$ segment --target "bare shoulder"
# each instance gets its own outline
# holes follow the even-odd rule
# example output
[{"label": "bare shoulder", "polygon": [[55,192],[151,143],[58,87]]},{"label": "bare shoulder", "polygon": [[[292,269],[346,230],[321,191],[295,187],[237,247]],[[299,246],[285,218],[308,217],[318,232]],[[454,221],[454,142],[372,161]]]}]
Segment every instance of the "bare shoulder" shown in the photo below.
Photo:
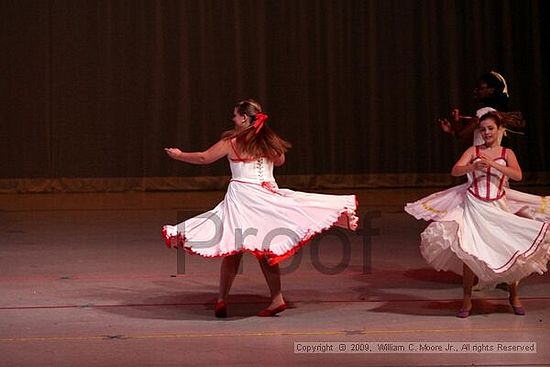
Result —
[{"label": "bare shoulder", "polygon": [[513,150],[509,148],[504,148],[504,157],[505,159],[514,158],[515,160],[516,156]]},{"label": "bare shoulder", "polygon": [[475,157],[479,146],[475,146],[471,146],[462,154],[465,156]]},{"label": "bare shoulder", "polygon": [[232,140],[236,140],[234,138],[226,137],[221,137],[218,141],[217,143],[228,143]]},{"label": "bare shoulder", "polygon": [[231,144],[230,139],[224,138],[223,138],[214,144],[214,146],[224,149],[230,148]]}]

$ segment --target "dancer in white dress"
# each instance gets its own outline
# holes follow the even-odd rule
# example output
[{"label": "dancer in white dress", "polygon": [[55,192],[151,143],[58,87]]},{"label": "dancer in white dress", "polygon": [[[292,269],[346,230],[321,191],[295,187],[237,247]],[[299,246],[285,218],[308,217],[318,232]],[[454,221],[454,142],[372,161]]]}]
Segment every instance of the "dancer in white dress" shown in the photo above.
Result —
[{"label": "dancer in white dress", "polygon": [[357,204],[355,195],[329,195],[298,192],[279,188],[273,176],[273,167],[284,164],[286,150],[291,146],[266,125],[267,115],[263,114],[260,104],[253,100],[243,100],[234,107],[234,129],[224,133],[221,140],[204,152],[184,152],[175,148],[166,148],[167,155],[175,159],[194,164],[208,164],[224,157],[228,157],[232,175],[224,200],[210,211],[173,226],[167,225],[162,230],[168,247],[182,247],[189,252],[207,257],[224,257],[220,273],[220,287],[215,313],[216,317],[226,317],[227,313],[225,301],[237,272],[243,253],[248,252],[257,256],[271,293],[271,304],[257,316],[272,316],[287,309],[281,291],[279,262],[292,255],[315,235],[335,225],[352,230],[356,230],[358,219],[356,213]]},{"label": "dancer in white dress", "polygon": [[[523,128],[525,123],[519,112],[503,112],[508,110],[509,90],[505,79],[499,72],[491,71],[480,76],[473,92],[474,98],[480,105],[475,117],[461,116],[458,109],[453,109],[451,121],[444,119],[439,120],[442,130],[469,144],[482,145],[484,141],[479,128],[479,118],[489,112],[501,112],[501,118],[504,114],[503,128],[499,128],[498,139],[500,145],[506,130],[518,130]],[[550,196],[539,196],[511,189],[506,184],[505,188],[508,206],[513,213],[524,217],[546,222],[550,221]],[[465,184],[456,186],[441,192],[434,193],[415,205],[409,205],[408,209],[415,217],[429,220],[441,213],[446,213],[456,205],[456,200],[461,200],[470,183],[466,182]]]},{"label": "dancer in white dress", "polygon": [[[550,258],[550,240],[549,223],[541,222],[516,215],[509,208],[506,197],[505,185],[508,178],[521,181],[522,175],[520,167],[512,150],[501,147],[498,141],[499,130],[501,122],[499,114],[490,112],[480,118],[480,130],[485,144],[469,147],[454,166],[452,172],[454,176],[468,175],[468,182],[465,190],[454,190],[443,194],[450,202],[445,203],[443,211],[432,208],[426,198],[405,206],[407,212],[419,219],[434,220],[421,235],[421,253],[428,263],[438,270],[449,270],[463,275],[464,296],[462,308],[457,314],[458,317],[469,317],[472,305],[471,299],[474,274],[478,277],[481,286],[492,286],[502,282],[509,283],[509,300],[515,314],[521,315],[526,314],[518,294],[517,284],[519,280],[534,272],[543,273]],[[433,200],[439,199],[432,195]]]}]

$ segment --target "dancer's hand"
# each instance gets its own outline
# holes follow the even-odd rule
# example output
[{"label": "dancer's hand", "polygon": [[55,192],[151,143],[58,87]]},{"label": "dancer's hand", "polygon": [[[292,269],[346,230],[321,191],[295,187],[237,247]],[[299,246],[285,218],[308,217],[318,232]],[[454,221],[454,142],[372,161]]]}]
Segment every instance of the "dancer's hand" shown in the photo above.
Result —
[{"label": "dancer's hand", "polygon": [[480,157],[483,162],[488,166],[495,167],[496,164],[493,158],[489,156],[484,152],[480,152]]},{"label": "dancer's hand", "polygon": [[453,134],[453,131],[451,123],[448,119],[444,118],[440,119],[438,119],[438,121],[442,130],[446,133],[451,134]]},{"label": "dancer's hand", "polygon": [[494,167],[495,164],[494,159],[487,155],[485,152],[481,151],[479,154],[478,158],[480,158],[473,164],[477,164],[476,168],[477,170],[479,166],[479,169],[484,169],[490,167]]},{"label": "dancer's hand", "polygon": [[483,159],[479,159],[473,163],[474,167],[474,169],[479,171],[480,170],[485,170],[483,169],[487,168],[487,164]]},{"label": "dancer's hand", "polygon": [[178,159],[179,156],[181,156],[182,152],[180,149],[176,148],[164,148],[164,149],[168,156],[174,159]]}]

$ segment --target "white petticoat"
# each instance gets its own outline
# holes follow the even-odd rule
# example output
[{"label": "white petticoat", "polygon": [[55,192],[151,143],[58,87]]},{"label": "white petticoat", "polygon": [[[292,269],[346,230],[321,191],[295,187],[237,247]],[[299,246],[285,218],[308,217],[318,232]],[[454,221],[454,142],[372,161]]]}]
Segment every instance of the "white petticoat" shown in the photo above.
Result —
[{"label": "white petticoat", "polygon": [[331,195],[299,192],[286,189],[280,189],[273,183],[261,184],[232,180],[223,201],[210,211],[189,219],[174,226],[166,225],[162,231],[168,247],[184,247],[187,251],[207,257],[225,256],[241,252],[250,252],[258,256],[268,256],[270,264],[275,264],[294,254],[298,248],[306,243],[315,235],[335,225],[352,230],[356,230],[358,219],[356,215],[357,203],[355,195]]},{"label": "white petticoat", "polygon": [[[422,233],[420,250],[427,262],[437,270],[448,270],[462,275],[462,264],[465,263],[478,277],[482,287],[504,282],[508,283],[517,281],[532,273],[543,273],[550,258],[550,239],[549,224],[537,220],[548,221],[549,217],[547,210],[540,202],[544,203],[544,197],[522,193],[514,190],[506,189],[507,196],[512,196],[512,200],[505,198],[493,201],[482,201],[467,191],[467,183],[431,195],[414,203],[407,204],[405,211],[419,219],[434,220]],[[522,216],[532,215],[536,220],[525,218],[513,213],[519,210]]]}]

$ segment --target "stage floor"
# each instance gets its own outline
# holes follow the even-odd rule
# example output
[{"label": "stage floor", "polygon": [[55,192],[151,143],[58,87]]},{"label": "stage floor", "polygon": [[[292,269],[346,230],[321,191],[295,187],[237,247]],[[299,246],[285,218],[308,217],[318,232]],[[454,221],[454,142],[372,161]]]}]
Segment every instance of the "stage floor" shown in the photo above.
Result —
[{"label": "stage floor", "polygon": [[[495,289],[475,292],[474,313],[467,320],[454,317],[461,304],[461,277],[434,271],[425,264],[418,250],[419,236],[426,224],[402,212],[403,203],[422,197],[435,189],[359,190],[361,230],[357,233],[331,229],[282,265],[284,295],[290,307],[278,317],[260,318],[254,315],[268,304],[268,291],[255,257],[246,256],[229,298],[228,319],[213,318],[213,305],[217,295],[220,260],[186,255],[180,259],[180,274],[177,274],[176,250],[165,248],[160,232],[162,226],[209,209],[223,197],[223,192],[0,195],[0,366],[294,366],[459,366],[466,365],[499,366],[549,366],[550,357],[550,275],[533,275],[522,282],[521,291],[527,316],[517,316],[512,313],[505,290]],[[520,343],[537,348],[535,352],[489,350],[499,343]],[[334,349],[332,353],[296,353],[307,345]],[[452,344],[452,352],[434,350]],[[336,353],[344,345],[347,352]]]}]

